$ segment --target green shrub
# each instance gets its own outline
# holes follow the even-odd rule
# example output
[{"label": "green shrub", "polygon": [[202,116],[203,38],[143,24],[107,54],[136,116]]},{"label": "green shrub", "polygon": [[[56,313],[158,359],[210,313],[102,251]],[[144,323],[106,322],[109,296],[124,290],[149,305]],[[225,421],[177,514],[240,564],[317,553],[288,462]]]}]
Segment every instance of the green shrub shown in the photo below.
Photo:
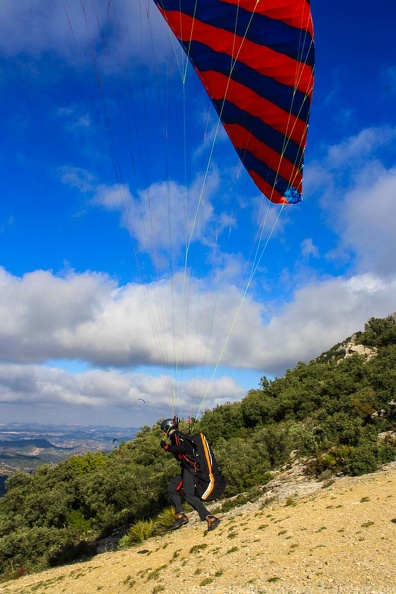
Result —
[{"label": "green shrub", "polygon": [[161,533],[169,529],[171,525],[175,522],[176,516],[175,512],[173,507],[167,507],[155,518],[153,532],[156,534]]},{"label": "green shrub", "polygon": [[[60,529],[41,527],[35,527],[35,528],[22,530],[8,535],[0,539],[0,573],[11,576],[15,569],[23,566],[30,572],[33,568],[40,569],[44,569],[49,566],[61,564],[81,558],[82,551],[87,552],[88,545],[80,543],[76,545],[70,532],[66,529]],[[91,554],[94,550],[91,546]]]},{"label": "green shrub", "polygon": [[66,524],[72,531],[75,535],[79,536],[83,536],[89,533],[92,529],[92,524],[91,520],[85,518],[81,510],[71,510],[66,517]]},{"label": "green shrub", "polygon": [[364,445],[364,446],[353,448],[346,460],[345,465],[345,471],[349,474],[353,476],[363,475],[364,474],[374,472],[379,467],[375,453],[372,448]]},{"label": "green shrub", "polygon": [[152,535],[154,527],[154,522],[153,518],[148,520],[140,520],[135,523],[130,529],[128,533],[130,543],[138,542],[142,542],[148,539]]}]

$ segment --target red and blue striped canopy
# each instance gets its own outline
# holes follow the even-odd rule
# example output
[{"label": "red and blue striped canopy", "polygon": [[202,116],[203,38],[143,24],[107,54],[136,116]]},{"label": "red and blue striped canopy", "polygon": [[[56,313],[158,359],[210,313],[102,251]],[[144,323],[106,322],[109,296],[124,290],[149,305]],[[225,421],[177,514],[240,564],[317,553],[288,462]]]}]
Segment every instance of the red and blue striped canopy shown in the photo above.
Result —
[{"label": "red and blue striped canopy", "polygon": [[275,203],[292,203],[300,201],[302,196],[302,172],[313,86],[314,52],[312,19],[309,0],[154,0],[165,19],[183,47],[200,78],[243,164],[258,187],[269,200]]}]

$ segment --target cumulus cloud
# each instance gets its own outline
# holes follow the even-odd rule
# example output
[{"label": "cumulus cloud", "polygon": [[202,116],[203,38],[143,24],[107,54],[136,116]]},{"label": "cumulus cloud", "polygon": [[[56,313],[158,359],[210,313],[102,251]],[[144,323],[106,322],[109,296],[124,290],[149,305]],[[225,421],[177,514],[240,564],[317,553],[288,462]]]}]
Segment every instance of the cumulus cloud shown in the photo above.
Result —
[{"label": "cumulus cloud", "polygon": [[317,195],[322,208],[327,218],[327,224],[336,234],[338,241],[328,255],[332,260],[349,261],[355,274],[364,274],[371,271],[380,276],[391,277],[396,273],[396,262],[394,256],[396,245],[396,169],[393,164],[387,166],[382,154],[384,147],[389,152],[392,146],[396,149],[396,127],[380,127],[366,129],[334,146],[328,148],[327,152],[321,161],[313,164],[307,175],[307,185],[311,193]]},{"label": "cumulus cloud", "polygon": [[208,246],[215,241],[215,237],[225,229],[233,225],[232,215],[224,211],[215,215],[212,203],[213,198],[219,188],[220,181],[216,170],[206,175],[204,180],[201,176],[197,176],[190,186],[186,187],[173,181],[155,183],[133,196],[127,184],[116,184],[108,185],[100,184],[92,174],[80,168],[63,167],[60,171],[62,182],[77,189],[91,197],[90,202],[91,206],[101,207],[107,210],[119,213],[121,226],[127,229],[138,245],[139,251],[150,255],[151,259],[161,266],[168,265],[169,259],[172,255],[176,261],[183,254],[181,261],[184,265],[184,251],[196,241]]},{"label": "cumulus cloud", "polygon": [[339,223],[342,235],[342,249],[353,249],[356,254],[359,270],[374,270],[380,275],[388,276],[396,274],[396,263],[394,255],[396,251],[396,167],[389,170],[377,167],[373,178],[367,181],[367,175],[362,175],[362,179],[357,181],[355,188],[346,194],[342,209],[339,213]]},{"label": "cumulus cloud", "polygon": [[62,2],[55,2],[51,0],[40,0],[39,4],[34,0],[16,0],[0,3],[0,52],[12,57],[23,53],[38,56],[49,51],[71,62],[93,60],[103,69],[114,71],[136,62],[150,64],[153,50],[151,39],[156,38],[156,58],[160,63],[164,58],[164,51],[169,42],[169,35],[162,18],[159,12],[151,0],[135,0],[131,2],[114,1],[110,3],[93,0],[83,3],[78,0],[66,0]]},{"label": "cumulus cloud", "polygon": [[[129,414],[156,412],[159,418],[161,411],[168,410],[172,400],[172,391],[178,394],[176,401],[180,403],[179,414],[190,414],[194,407],[199,407],[208,385],[208,380],[201,381],[197,392],[196,380],[188,380],[180,382],[173,382],[171,391],[169,375],[154,377],[147,374],[123,373],[113,370],[93,370],[75,374],[55,367],[9,364],[1,364],[0,369],[0,402],[4,405],[15,405],[69,407],[100,410],[112,409],[127,410]],[[204,405],[211,408],[222,402],[237,400],[243,395],[243,389],[234,381],[228,378],[219,378],[211,383]]]},{"label": "cumulus cloud", "polygon": [[115,286],[106,276],[98,274],[75,275],[71,273],[65,278],[57,277],[46,271],[36,271],[21,278],[15,277],[0,268],[0,315],[1,323],[0,356],[2,360],[23,362],[42,361],[53,356],[57,357],[67,353],[68,347],[60,338],[65,330],[75,328],[91,320],[95,312],[102,310],[104,302]]},{"label": "cumulus cloud", "polygon": [[337,145],[329,147],[326,164],[332,168],[339,167],[350,170],[357,166],[361,167],[368,157],[372,157],[381,147],[388,145],[396,140],[396,127],[380,127],[378,128],[369,128],[361,130],[359,133],[346,139]]},{"label": "cumulus cloud", "polygon": [[[150,285],[132,284],[120,287],[104,275],[90,273],[80,274],[69,273],[63,278],[57,277],[47,271],[37,271],[17,278],[0,269],[1,298],[0,305],[0,357],[3,361],[24,362],[40,362],[56,358],[84,360],[96,365],[135,366],[145,364],[179,365],[212,364],[216,362],[232,318],[236,314],[242,294],[230,286],[218,291],[206,286],[205,282],[179,275]],[[244,324],[236,323],[235,340],[242,340],[249,316],[254,318],[248,324],[255,327],[260,308],[252,304]]]},{"label": "cumulus cloud", "polygon": [[[264,323],[262,304],[245,300],[238,318],[235,318],[241,296],[236,289],[227,288],[215,297],[219,307],[212,320],[213,311],[208,311],[208,295],[203,293],[198,303],[194,305],[194,319],[175,320],[173,306],[178,312],[183,307],[181,299],[182,279],[175,280],[173,297],[163,283],[151,288],[135,285],[119,287],[106,276],[94,274],[70,275],[60,279],[48,272],[39,271],[18,279],[2,270],[0,278],[1,292],[0,317],[0,401],[8,406],[14,405],[70,407],[99,411],[129,409],[136,412],[142,398],[151,408],[143,414],[154,421],[170,408],[172,395],[177,394],[179,414],[188,415],[205,399],[204,409],[245,396],[246,389],[225,374],[211,382],[208,366],[215,366],[224,347],[222,362],[225,366],[255,369],[266,375],[280,376],[300,360],[308,361],[357,330],[372,316],[384,317],[395,310],[396,279],[387,282],[372,274],[356,276],[349,279],[335,278],[315,282],[296,291],[291,302],[278,310],[268,323]],[[84,360],[98,368],[75,374],[52,366],[32,364],[57,359]],[[192,379],[176,379],[172,375],[176,360],[181,363],[182,352],[186,363],[197,367]],[[162,365],[174,363],[159,376],[131,371],[132,366]],[[160,304],[154,329],[149,313]]]},{"label": "cumulus cloud", "polygon": [[278,314],[273,316],[267,327],[263,329],[261,348],[264,352],[255,363],[275,375],[283,375],[285,369],[292,369],[298,361],[309,361],[358,330],[363,330],[364,323],[372,317],[385,317],[396,310],[396,276],[387,282],[371,272],[349,278],[337,277],[311,283],[296,291],[293,297],[293,301],[280,310]]},{"label": "cumulus cloud", "polygon": [[[225,366],[263,370],[271,374],[280,373],[300,360],[308,360],[363,325],[372,316],[386,316],[395,309],[395,279],[387,282],[372,274],[356,276],[349,279],[337,278],[313,283],[298,290],[289,304],[279,309],[269,322],[264,322],[264,304],[243,297],[243,293],[229,284],[213,292],[204,282],[179,276],[147,286],[134,284],[119,287],[107,276],[88,273],[78,275],[71,273],[64,278],[58,278],[48,272],[38,271],[18,279],[1,270],[1,286],[0,329],[0,360],[18,363],[37,363],[55,359],[82,360],[97,366],[131,367],[144,365],[175,366],[216,366],[220,360]],[[189,291],[189,302],[185,300],[185,291]]]}]

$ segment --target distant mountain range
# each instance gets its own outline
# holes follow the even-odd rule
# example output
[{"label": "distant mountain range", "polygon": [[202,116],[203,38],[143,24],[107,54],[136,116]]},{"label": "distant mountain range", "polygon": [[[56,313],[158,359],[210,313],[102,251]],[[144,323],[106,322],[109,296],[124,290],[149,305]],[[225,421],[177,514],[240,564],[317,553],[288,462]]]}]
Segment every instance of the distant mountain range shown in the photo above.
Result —
[{"label": "distant mountain range", "polygon": [[64,448],[56,446],[45,439],[16,439],[14,440],[0,440],[0,452],[4,449],[10,449],[14,450],[17,448],[29,448],[31,447],[43,449],[49,448],[60,449],[75,449],[73,448]]},{"label": "distant mountain range", "polygon": [[6,423],[0,423],[0,497],[5,493],[5,480],[17,471],[31,472],[42,464],[56,464],[66,459],[72,455],[84,454],[88,451],[109,451],[115,448],[123,441],[130,441],[135,438],[138,428],[123,428],[107,426],[49,425]]}]

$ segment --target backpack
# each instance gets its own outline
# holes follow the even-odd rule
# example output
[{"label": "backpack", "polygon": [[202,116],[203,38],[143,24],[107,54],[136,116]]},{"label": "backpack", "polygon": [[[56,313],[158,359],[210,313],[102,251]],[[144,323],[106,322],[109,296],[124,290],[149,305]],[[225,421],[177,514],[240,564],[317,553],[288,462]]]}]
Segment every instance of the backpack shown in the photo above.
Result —
[{"label": "backpack", "polygon": [[194,476],[196,480],[196,493],[203,501],[211,501],[220,497],[223,493],[227,484],[227,480],[221,472],[219,468],[213,452],[204,434],[200,433],[199,435],[183,435],[183,439],[189,442],[193,448],[193,455],[187,456],[188,461],[192,468]]}]

